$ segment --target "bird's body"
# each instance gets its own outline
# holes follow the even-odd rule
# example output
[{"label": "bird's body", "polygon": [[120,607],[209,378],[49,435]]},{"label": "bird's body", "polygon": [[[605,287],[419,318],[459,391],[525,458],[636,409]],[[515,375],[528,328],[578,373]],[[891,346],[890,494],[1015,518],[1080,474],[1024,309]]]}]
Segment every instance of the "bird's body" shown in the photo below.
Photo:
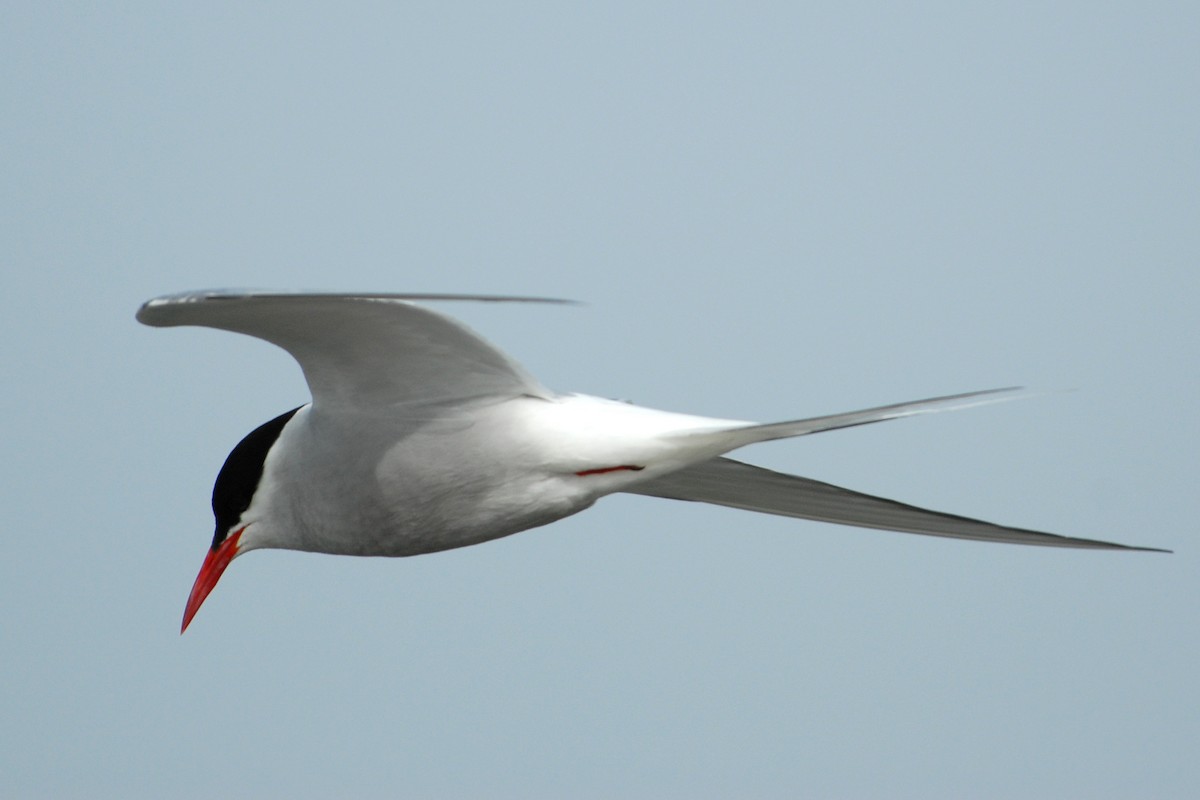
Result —
[{"label": "bird's body", "polygon": [[722,434],[751,424],[670,413],[585,395],[564,395],[547,398],[526,396],[462,404],[431,419],[327,414],[309,404],[299,409],[284,428],[263,472],[264,491],[241,519],[249,525],[240,550],[273,547],[351,555],[409,556],[479,543],[552,522],[589,507],[602,496],[722,453],[730,436]]},{"label": "bird's body", "polygon": [[283,347],[299,361],[313,394],[312,402],[272,420],[248,435],[230,454],[213,488],[216,534],[185,611],[184,628],[235,556],[254,549],[276,548],[349,555],[408,556],[471,545],[543,525],[585,509],[607,494],[626,492],[711,503],[830,522],[951,537],[1070,547],[1143,549],[1002,526],[918,508],[724,458],[722,454],[749,444],[1003,399],[1011,390],[992,390],[781,423],[762,424],[678,414],[590,396],[549,392],[512,360],[460,324],[411,300],[498,300],[510,298],[202,292],[158,298],[143,305],[137,319],[154,326],[202,325],[256,336]]}]

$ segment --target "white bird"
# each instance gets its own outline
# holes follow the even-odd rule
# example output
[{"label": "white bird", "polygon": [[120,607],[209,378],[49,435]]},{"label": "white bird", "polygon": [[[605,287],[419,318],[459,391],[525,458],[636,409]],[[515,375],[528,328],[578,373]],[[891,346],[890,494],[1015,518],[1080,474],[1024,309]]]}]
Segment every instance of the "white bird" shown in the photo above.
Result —
[{"label": "white bird", "polygon": [[723,454],[749,444],[1006,399],[1014,389],[973,392],[820,417],[767,424],[685,415],[579,394],[559,394],[546,389],[521,366],[459,322],[412,301],[466,300],[524,302],[564,302],[537,298],[441,295],[339,294],[208,291],[164,296],[146,302],[137,313],[138,321],[156,327],[195,325],[247,334],[278,345],[299,361],[313,400],[258,427],[233,448],[216,479],[212,500],[217,530],[187,602],[181,630],[185,630],[233,558],[255,549],[276,548],[346,555],[409,556],[475,544],[543,525],[586,509],[605,495],[622,492],[709,503],[826,522],[947,537],[1061,547],[1154,550],[1003,526],[920,508],[724,458]]}]

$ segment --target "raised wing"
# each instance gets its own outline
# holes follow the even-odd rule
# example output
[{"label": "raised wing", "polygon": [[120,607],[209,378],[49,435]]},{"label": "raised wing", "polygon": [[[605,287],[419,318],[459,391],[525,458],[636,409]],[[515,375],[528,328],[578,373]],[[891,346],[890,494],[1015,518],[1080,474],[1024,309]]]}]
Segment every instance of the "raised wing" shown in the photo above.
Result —
[{"label": "raised wing", "polygon": [[514,361],[458,321],[411,302],[418,300],[455,300],[563,303],[557,300],[490,296],[294,293],[207,291],[166,296],[147,301],[136,314],[139,322],[156,327],[187,325],[210,327],[255,336],[285,349],[299,362],[311,390],[315,407],[347,407],[361,410],[444,405],[486,398],[504,398],[522,395],[548,397],[552,395]]},{"label": "raised wing", "polygon": [[629,487],[626,492],[673,499],[703,502],[780,515],[854,526],[945,537],[1020,544],[1080,548],[1168,551],[1058,535],[998,525],[961,516],[928,510],[801,477],[772,471],[727,458],[719,458]]}]

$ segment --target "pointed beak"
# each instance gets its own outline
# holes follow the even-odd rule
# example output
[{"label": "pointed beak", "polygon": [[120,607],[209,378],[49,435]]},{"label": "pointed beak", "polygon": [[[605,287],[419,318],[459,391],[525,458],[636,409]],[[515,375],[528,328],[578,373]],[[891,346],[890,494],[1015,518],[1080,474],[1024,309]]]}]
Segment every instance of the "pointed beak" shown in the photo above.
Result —
[{"label": "pointed beak", "polygon": [[238,543],[245,528],[243,526],[224,540],[216,547],[209,550],[193,586],[186,605],[181,630],[181,634],[186,630],[198,610],[217,583],[228,565],[238,553]]}]

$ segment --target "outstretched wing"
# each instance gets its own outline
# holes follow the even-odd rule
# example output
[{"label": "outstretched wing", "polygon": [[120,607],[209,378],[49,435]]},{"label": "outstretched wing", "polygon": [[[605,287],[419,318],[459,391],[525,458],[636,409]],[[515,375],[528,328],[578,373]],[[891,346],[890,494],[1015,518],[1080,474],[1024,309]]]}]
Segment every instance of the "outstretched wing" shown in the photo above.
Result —
[{"label": "outstretched wing", "polygon": [[718,458],[631,486],[622,491],[672,499],[704,502],[792,517],[870,528],[964,539],[1034,545],[1082,548],[1168,551],[1065,536],[997,525],[979,520],[924,509],[805,478],[772,471],[727,458]]},{"label": "outstretched wing", "polygon": [[315,407],[369,409],[444,405],[485,398],[502,398],[522,395],[553,396],[518,364],[458,321],[411,302],[417,300],[456,300],[560,303],[565,301],[537,298],[443,295],[351,294],[207,291],[164,296],[146,302],[137,313],[138,321],[156,327],[187,325],[210,327],[254,336],[283,348],[299,362],[311,390]]}]

